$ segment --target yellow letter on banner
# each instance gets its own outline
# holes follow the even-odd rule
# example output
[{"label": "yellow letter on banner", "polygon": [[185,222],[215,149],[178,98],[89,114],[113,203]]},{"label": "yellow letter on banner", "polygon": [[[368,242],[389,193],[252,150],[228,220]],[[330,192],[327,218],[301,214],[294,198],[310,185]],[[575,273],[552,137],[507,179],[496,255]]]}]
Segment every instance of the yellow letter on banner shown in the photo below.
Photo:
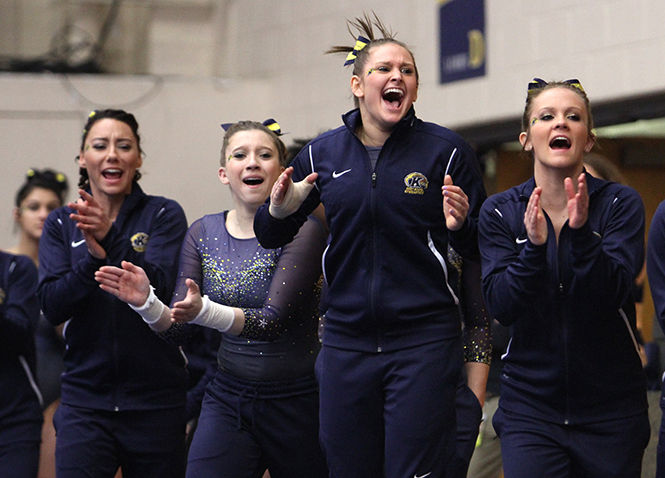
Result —
[{"label": "yellow letter on banner", "polygon": [[468,63],[471,68],[477,68],[484,63],[485,55],[484,39],[483,34],[480,30],[471,30],[467,33],[469,45]]}]

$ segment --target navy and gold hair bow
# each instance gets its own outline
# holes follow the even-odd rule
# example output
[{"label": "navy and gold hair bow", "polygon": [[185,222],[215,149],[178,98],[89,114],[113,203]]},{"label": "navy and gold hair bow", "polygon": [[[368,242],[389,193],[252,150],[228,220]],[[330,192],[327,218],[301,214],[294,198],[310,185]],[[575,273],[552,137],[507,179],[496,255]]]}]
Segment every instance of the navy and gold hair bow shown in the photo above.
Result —
[{"label": "navy and gold hair bow", "polygon": [[270,118],[261,123],[278,136],[280,136],[282,133],[281,129],[279,125],[275,119],[271,118]]},{"label": "navy and gold hair bow", "polygon": [[[263,125],[278,136],[280,136],[283,134],[279,125],[275,119],[269,118],[262,122]],[[227,130],[236,123],[222,123],[220,126],[225,130],[223,131],[229,131]]]},{"label": "navy and gold hair bow", "polygon": [[565,84],[567,84],[574,87],[582,92],[585,92],[581,84],[578,79],[569,79],[562,82]]},{"label": "navy and gold hair bow", "polygon": [[[528,91],[537,89],[541,89],[547,86],[548,82],[540,78],[535,78],[529,82],[528,87]],[[585,92],[579,80],[577,79],[569,79],[561,82],[561,83],[572,86],[582,92]]]},{"label": "navy and gold hair bow", "polygon": [[360,35],[357,38],[353,51],[349,52],[346,58],[344,65],[345,66],[349,65],[354,63],[358,53],[368,45],[371,41]]}]

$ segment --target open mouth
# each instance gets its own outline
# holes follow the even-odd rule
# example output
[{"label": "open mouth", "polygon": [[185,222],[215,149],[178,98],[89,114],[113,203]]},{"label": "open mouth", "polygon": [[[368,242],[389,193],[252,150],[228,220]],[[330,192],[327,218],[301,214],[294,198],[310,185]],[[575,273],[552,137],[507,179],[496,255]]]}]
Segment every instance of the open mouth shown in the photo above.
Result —
[{"label": "open mouth", "polygon": [[263,183],[265,179],[258,177],[247,177],[243,179],[243,183],[244,183],[250,186],[255,186]]},{"label": "open mouth", "polygon": [[383,100],[391,104],[392,107],[398,108],[401,106],[402,100],[404,97],[404,92],[397,88],[389,88],[384,91],[382,96]]},{"label": "open mouth", "polygon": [[563,149],[565,150],[570,148],[571,146],[570,140],[567,137],[563,136],[557,136],[550,141],[549,146],[553,149]]},{"label": "open mouth", "polygon": [[102,176],[106,179],[118,179],[122,176],[123,172],[122,170],[118,169],[107,169],[103,171],[102,172]]}]

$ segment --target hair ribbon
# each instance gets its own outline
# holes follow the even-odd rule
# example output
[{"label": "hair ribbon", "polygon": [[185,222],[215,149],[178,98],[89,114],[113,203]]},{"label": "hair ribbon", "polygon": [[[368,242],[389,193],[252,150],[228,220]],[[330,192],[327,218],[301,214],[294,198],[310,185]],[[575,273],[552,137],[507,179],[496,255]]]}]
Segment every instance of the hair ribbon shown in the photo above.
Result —
[{"label": "hair ribbon", "polygon": [[[262,122],[263,125],[278,136],[280,136],[284,133],[281,130],[281,128],[275,119],[269,118]],[[227,131],[236,123],[223,123],[220,126],[225,130],[223,131]]]},{"label": "hair ribbon", "polygon": [[353,51],[349,52],[346,58],[344,65],[345,66],[349,65],[354,63],[358,53],[367,46],[371,41],[366,38],[359,35],[357,38]]},{"label": "hair ribbon", "polygon": [[[545,80],[536,77],[531,81],[529,82],[528,87],[528,91],[545,88],[549,84]],[[585,92],[579,80],[577,79],[569,79],[561,82],[561,83],[572,86],[582,92]]]},{"label": "hair ribbon", "polygon": [[570,79],[563,81],[563,83],[567,84],[577,89],[582,92],[586,92],[585,91],[582,86],[578,79]]},{"label": "hair ribbon", "polygon": [[275,119],[271,118],[265,120],[262,124],[277,135],[279,137],[282,133],[281,129],[279,125]]},{"label": "hair ribbon", "polygon": [[529,82],[528,86],[528,90],[540,89],[545,87],[548,83],[544,80],[536,77],[537,78],[533,78],[533,80]]}]

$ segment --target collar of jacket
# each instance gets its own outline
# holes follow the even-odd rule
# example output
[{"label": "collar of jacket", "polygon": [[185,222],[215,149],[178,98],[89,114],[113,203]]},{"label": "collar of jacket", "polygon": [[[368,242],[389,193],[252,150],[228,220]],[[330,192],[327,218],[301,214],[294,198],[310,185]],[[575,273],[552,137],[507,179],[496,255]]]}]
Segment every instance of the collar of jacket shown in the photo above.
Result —
[{"label": "collar of jacket", "polygon": [[140,205],[143,201],[146,196],[142,189],[136,181],[133,181],[132,185],[132,189],[129,195],[126,196],[120,211],[117,219],[121,217],[123,218]]}]

